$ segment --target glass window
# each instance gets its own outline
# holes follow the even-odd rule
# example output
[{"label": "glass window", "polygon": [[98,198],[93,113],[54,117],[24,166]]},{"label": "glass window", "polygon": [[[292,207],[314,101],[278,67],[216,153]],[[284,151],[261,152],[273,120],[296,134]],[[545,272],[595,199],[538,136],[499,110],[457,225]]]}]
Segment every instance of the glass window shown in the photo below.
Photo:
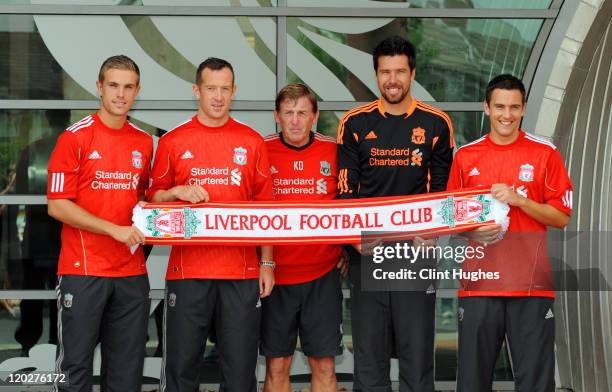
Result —
[{"label": "glass window", "polygon": [[401,1],[393,0],[373,1],[365,0],[287,0],[288,7],[341,7],[350,6],[354,7],[391,8],[472,8],[476,9],[479,8],[493,9],[497,8],[534,9],[548,9],[553,0],[514,0],[510,2],[506,0],[456,0],[452,1],[444,0],[399,0]]},{"label": "glass window", "polygon": [[[30,356],[29,349],[38,344],[57,344],[57,311],[56,300],[25,300],[7,299],[1,298],[0,302],[2,309],[7,310],[0,319],[0,328],[3,332],[0,336],[0,350],[2,354],[0,360],[3,370],[11,372],[30,367],[37,368],[40,363],[47,363],[52,367],[44,368],[38,370],[47,370],[54,369],[55,346],[39,347],[31,353],[33,361],[27,364],[4,362],[12,358]],[[4,385],[0,380],[0,385]]]},{"label": "glass window", "polygon": [[[140,67],[142,87],[139,100],[193,100],[192,86],[198,64],[209,56],[227,59],[233,66],[238,87],[236,100],[273,100],[276,86],[276,18],[159,16],[39,15],[0,15],[0,95],[0,99],[98,99],[95,83],[101,63],[109,56],[122,53],[134,59]],[[210,39],[222,34],[224,39]]]},{"label": "glass window", "polygon": [[226,6],[237,7],[246,6],[251,7],[256,6],[265,7],[276,6],[277,0],[206,0],[206,3],[199,0],[38,0],[34,1],[30,0],[3,0],[3,3],[7,3],[11,5],[28,5],[32,4],[59,5],[105,5],[110,6],[114,5],[127,6],[206,6]]},{"label": "glass window", "polygon": [[[514,0],[510,3],[506,0],[457,0],[450,2],[443,0],[414,0],[408,1],[384,0],[380,1],[358,0],[287,0],[287,7],[343,7],[349,5],[355,7],[365,7],[388,8],[392,7],[435,8],[503,8],[530,9],[544,9],[549,8],[552,0]],[[88,0],[46,0],[43,4],[67,5],[92,5],[169,6],[202,6],[263,7],[276,7],[279,0],[207,0],[205,4],[199,0],[100,0],[96,1]],[[6,0],[3,2],[13,5],[28,5],[33,3],[29,0]]]},{"label": "glass window", "polygon": [[57,261],[59,256],[61,243],[61,224],[47,215],[47,205],[42,205],[0,205],[0,282],[3,289],[18,290],[55,290]]},{"label": "glass window", "polygon": [[414,19],[398,18],[394,19],[372,18],[365,20],[341,18],[287,18],[288,78],[292,81],[301,80],[310,86],[322,100],[365,101],[374,99],[378,94],[371,53],[382,37],[398,34],[407,37],[415,44],[417,51],[416,79],[412,87],[413,95],[418,99],[428,101],[482,101],[487,82],[497,74],[508,73],[522,77],[543,20],[529,19]]}]

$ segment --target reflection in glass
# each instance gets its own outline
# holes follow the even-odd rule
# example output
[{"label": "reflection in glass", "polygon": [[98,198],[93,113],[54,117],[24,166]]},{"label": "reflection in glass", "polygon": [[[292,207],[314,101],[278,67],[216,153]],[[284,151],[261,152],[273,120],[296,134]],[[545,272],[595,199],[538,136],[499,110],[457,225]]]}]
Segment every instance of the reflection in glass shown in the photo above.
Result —
[{"label": "reflection in glass", "polygon": [[504,0],[412,0],[385,0],[379,1],[363,0],[287,0],[288,7],[345,7],[349,6],[356,7],[385,8],[398,8],[400,9],[409,7],[414,8],[476,8],[529,9],[546,9],[550,7],[552,0],[514,0],[510,1]]},{"label": "reflection in glass", "polygon": [[[243,100],[272,100],[275,92],[276,54],[276,19],[268,17],[144,16],[95,15],[0,15],[0,58],[5,60],[0,61],[0,99],[64,99],[97,100],[95,83],[100,65],[107,56],[122,52],[134,59],[140,67],[143,87],[139,99],[144,100],[193,100],[192,86],[198,64],[209,56],[225,58],[232,63],[236,72],[236,82],[239,87],[236,98]],[[197,37],[217,37],[221,39],[197,39]]]},{"label": "reflection in glass", "polygon": [[[372,62],[371,53],[382,37],[396,34],[410,39],[417,47],[417,63],[416,82],[412,87],[413,95],[421,100],[481,102],[487,82],[497,74],[508,73],[522,77],[543,20],[529,19],[478,19],[398,18],[394,19],[370,18],[367,26],[361,26],[361,20],[342,18],[287,18],[288,35],[288,74],[291,81],[301,80],[313,88],[317,95],[326,100],[351,100],[366,101],[374,99],[378,94]],[[306,72],[302,67],[313,57],[318,61],[309,66],[316,68]],[[337,22],[350,21],[350,28],[336,28]],[[325,24],[319,23],[319,19],[325,20]],[[371,25],[378,20],[378,25]]]},{"label": "reflection in glass", "polygon": [[[7,233],[1,233],[10,247],[5,262],[7,273],[4,284],[4,288],[32,290],[53,290],[56,284],[56,267],[61,245],[61,224],[47,215],[47,205],[10,205],[5,207],[2,221]],[[35,193],[46,194],[47,180],[46,166],[57,139],[70,122],[70,110],[46,110],[45,114],[49,131],[47,135],[27,145],[20,151],[12,181],[14,193],[21,194]],[[15,338],[21,345],[22,355],[27,353],[39,340],[43,332],[43,313],[46,309],[50,316],[48,342],[53,344],[57,343],[57,322],[55,301],[21,300],[19,306],[20,321],[15,333]]]},{"label": "reflection in glass", "polygon": [[[552,0],[514,0],[510,2],[506,0],[457,0],[450,2],[446,0],[413,0],[409,1],[385,0],[378,1],[366,0],[287,0],[287,7],[343,7],[347,6],[360,7],[382,7],[381,3],[387,3],[383,6],[402,8],[408,7],[421,8],[468,8],[543,9],[549,8]],[[122,0],[108,1],[74,0],[70,1],[62,0],[47,0],[45,4],[97,5],[164,6],[228,6],[237,7],[244,6],[277,7],[278,0],[209,0],[204,4],[198,0]],[[31,5],[31,0],[8,0],[8,4],[21,5]]]},{"label": "reflection in glass", "polygon": [[[4,208],[0,218],[2,243],[6,244],[0,257],[0,268],[5,271],[2,284],[4,289],[45,290],[54,290],[56,285],[56,267],[61,245],[61,224],[47,215],[46,205],[9,205]],[[39,342],[42,336],[46,336],[46,343],[57,344],[57,321],[56,302],[52,300],[3,300],[4,307],[15,318],[20,321],[14,330],[14,338],[20,344],[21,355],[26,355],[31,348]],[[21,160],[17,170],[27,170],[27,160]],[[43,316],[46,313],[51,321],[43,329]],[[23,155],[27,156],[33,149],[26,149]],[[40,182],[35,176],[31,181],[35,183]],[[46,180],[40,186],[46,186]],[[29,180],[25,175],[24,180]]]}]

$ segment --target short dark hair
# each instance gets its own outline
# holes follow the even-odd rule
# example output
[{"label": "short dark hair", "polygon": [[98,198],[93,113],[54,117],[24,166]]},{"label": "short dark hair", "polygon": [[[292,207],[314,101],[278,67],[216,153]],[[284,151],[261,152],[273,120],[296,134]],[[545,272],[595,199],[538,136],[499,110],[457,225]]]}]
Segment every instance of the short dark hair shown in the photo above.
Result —
[{"label": "short dark hair", "polygon": [[415,69],[416,65],[416,51],[414,45],[409,41],[397,35],[386,38],[375,47],[373,54],[373,60],[374,70],[378,71],[378,61],[380,56],[390,56],[405,55],[408,59],[408,64],[411,71]]},{"label": "short dark hair", "polygon": [[234,81],[234,71],[232,65],[227,61],[223,59],[213,57],[209,57],[201,63],[198,67],[196,74],[195,81],[196,85],[200,85],[202,81],[202,73],[204,69],[209,69],[215,71],[220,70],[224,68],[228,68],[232,73],[232,85]]},{"label": "short dark hair", "polygon": [[488,83],[485,94],[485,100],[489,105],[491,98],[492,93],[494,89],[514,90],[519,90],[522,96],[523,104],[526,100],[526,91],[523,82],[518,78],[512,75],[508,74],[502,74],[495,77]]},{"label": "short dark hair", "polygon": [[304,97],[308,98],[312,106],[313,113],[316,113],[318,110],[318,106],[316,97],[314,93],[305,85],[301,83],[293,83],[287,85],[281,89],[277,95],[275,102],[275,109],[278,113],[280,110],[281,103],[286,100],[297,101],[299,98]]},{"label": "short dark hair", "polygon": [[135,72],[138,76],[138,82],[140,79],[140,72],[138,67],[134,60],[124,55],[116,55],[108,58],[104,61],[99,71],[98,79],[100,83],[104,81],[104,75],[107,70],[112,69],[129,70]]}]

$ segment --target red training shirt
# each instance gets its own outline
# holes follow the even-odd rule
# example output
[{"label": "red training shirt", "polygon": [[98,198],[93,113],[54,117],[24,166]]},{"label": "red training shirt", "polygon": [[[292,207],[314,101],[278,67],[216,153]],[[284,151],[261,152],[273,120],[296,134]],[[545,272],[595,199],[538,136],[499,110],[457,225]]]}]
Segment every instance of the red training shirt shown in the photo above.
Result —
[{"label": "red training shirt", "polygon": [[[281,134],[271,135],[265,138],[266,145],[271,165],[270,169],[273,180],[274,195],[276,200],[327,200],[334,199],[337,192],[337,147],[334,139],[312,131],[308,144],[301,147],[295,147],[288,144],[284,141]],[[301,246],[274,246],[274,259],[276,263],[275,276],[276,284],[282,285],[308,282],[316,279],[324,275],[335,267],[341,252],[341,247],[337,245],[305,245]]]},{"label": "red training shirt", "polygon": [[[170,131],[160,138],[151,175],[152,183],[146,195],[149,201],[158,190],[167,190],[178,185],[200,185],[208,192],[211,202],[261,200],[273,200],[272,185],[270,175],[268,158],[262,137],[254,130],[230,117],[224,125],[217,127],[207,127],[194,117]],[[202,245],[185,246],[173,245],[166,275],[167,280],[200,278],[213,279],[253,279],[259,276],[258,259],[255,246],[224,246]]]},{"label": "red training shirt", "polygon": [[[497,183],[504,183],[521,195],[539,203],[546,203],[568,215],[571,213],[573,188],[560,154],[552,143],[520,130],[517,140],[509,145],[498,145],[492,142],[488,135],[458,149],[454,159],[447,187],[449,191],[483,185],[487,186]],[[463,271],[481,271],[499,272],[499,280],[492,279],[473,281],[463,280],[458,296],[535,296],[554,297],[554,290],[547,253],[546,234],[547,226],[530,217],[519,208],[510,206],[509,227],[502,240],[484,248],[484,259],[471,258],[464,262]]]},{"label": "red training shirt", "polygon": [[[153,143],[151,136],[127,121],[121,129],[111,129],[104,124],[97,114],[93,114],[72,125],[59,138],[49,161],[47,195],[48,199],[69,199],[93,215],[121,226],[130,226],[132,222],[132,209],[137,203],[139,197],[144,195],[148,182]],[[58,275],[82,275],[106,277],[121,277],[146,274],[146,267],[141,246],[133,255],[126,245],[106,235],[97,234],[64,224],[62,230],[62,244],[58,267]]]}]

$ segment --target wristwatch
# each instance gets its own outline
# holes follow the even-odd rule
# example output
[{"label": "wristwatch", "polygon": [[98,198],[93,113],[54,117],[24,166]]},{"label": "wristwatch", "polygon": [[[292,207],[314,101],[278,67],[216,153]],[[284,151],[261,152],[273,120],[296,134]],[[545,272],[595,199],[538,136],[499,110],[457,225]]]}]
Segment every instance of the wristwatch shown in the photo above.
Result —
[{"label": "wristwatch", "polygon": [[274,270],[276,266],[276,264],[274,261],[270,260],[262,260],[259,262],[259,266],[261,267],[264,266],[269,267]]}]

